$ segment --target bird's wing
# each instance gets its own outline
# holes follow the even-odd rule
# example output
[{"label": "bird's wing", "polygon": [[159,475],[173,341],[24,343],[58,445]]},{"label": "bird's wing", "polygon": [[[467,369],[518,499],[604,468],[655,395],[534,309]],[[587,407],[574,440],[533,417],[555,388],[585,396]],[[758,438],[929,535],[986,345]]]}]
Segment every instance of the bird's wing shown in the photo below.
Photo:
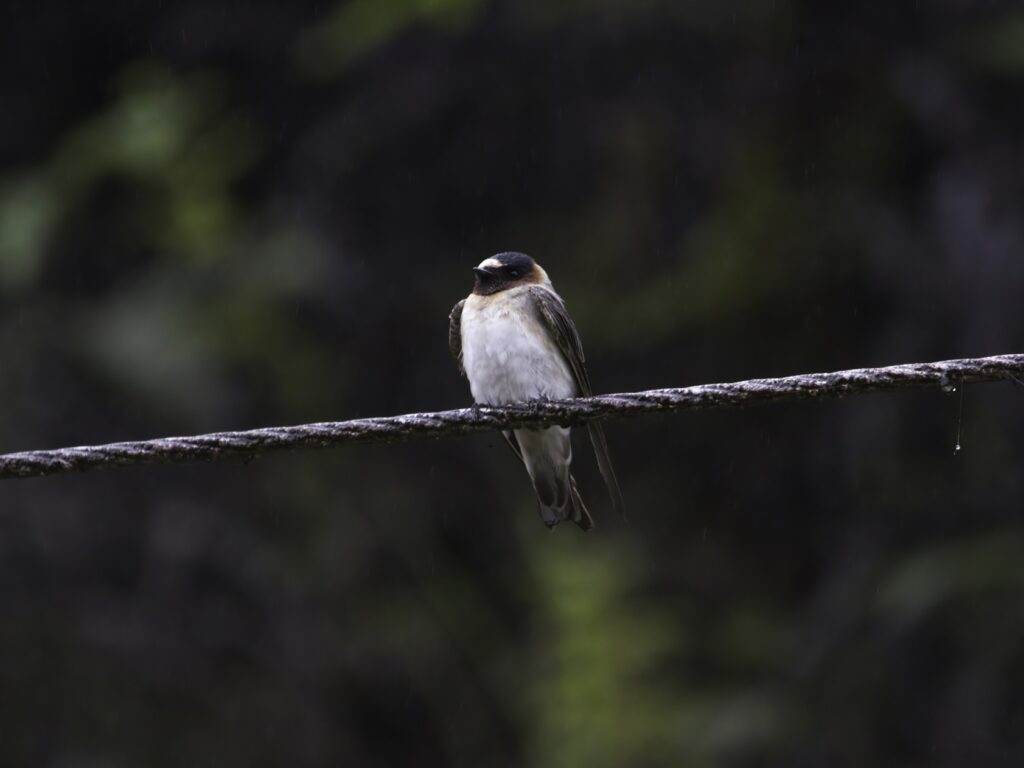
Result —
[{"label": "bird's wing", "polygon": [[[592,396],[591,385],[586,371],[584,353],[578,332],[561,298],[552,291],[540,286],[531,286],[528,290],[532,303],[549,334],[562,354],[574,376],[580,396]],[[587,425],[600,471],[605,482],[614,508],[622,518],[626,517],[622,496],[611,461],[604,431],[599,421],[592,421]]]},{"label": "bird's wing", "polygon": [[575,326],[561,298],[553,292],[541,286],[531,286],[528,291],[534,306],[550,336],[569,365],[581,396],[590,396],[592,392],[588,376],[584,364],[585,360],[581,342]]},{"label": "bird's wing", "polygon": [[460,300],[453,308],[450,313],[449,320],[449,343],[450,351],[457,364],[460,374],[464,377],[466,376],[462,356],[461,319],[465,300]]},{"label": "bird's wing", "polygon": [[519,461],[525,464],[518,442],[513,431],[509,430],[506,430],[501,433],[508,445],[514,453]]}]

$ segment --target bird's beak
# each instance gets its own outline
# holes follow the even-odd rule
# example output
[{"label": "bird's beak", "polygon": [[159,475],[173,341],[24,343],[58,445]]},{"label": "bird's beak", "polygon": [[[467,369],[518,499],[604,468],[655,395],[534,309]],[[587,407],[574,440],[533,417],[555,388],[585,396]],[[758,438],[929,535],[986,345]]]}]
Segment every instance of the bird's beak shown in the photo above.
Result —
[{"label": "bird's beak", "polygon": [[474,267],[473,270],[476,276],[482,279],[492,277],[494,276],[494,272],[491,269],[487,268]]}]

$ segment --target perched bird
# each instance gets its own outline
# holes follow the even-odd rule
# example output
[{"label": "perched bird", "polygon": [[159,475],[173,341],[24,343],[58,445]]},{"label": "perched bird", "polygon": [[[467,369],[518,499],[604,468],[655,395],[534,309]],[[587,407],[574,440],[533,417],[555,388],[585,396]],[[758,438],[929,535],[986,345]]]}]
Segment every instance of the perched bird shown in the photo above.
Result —
[{"label": "perched bird", "polygon": [[[561,297],[556,293],[545,270],[531,258],[523,253],[505,252],[484,260],[474,269],[475,283],[471,294],[454,306],[449,319],[449,346],[477,404],[498,405],[541,399],[561,399],[592,394],[579,335]],[[556,426],[543,429],[516,429],[502,434],[524,465],[534,485],[544,523],[550,528],[569,518],[585,531],[594,523],[580,496],[570,468],[572,454],[569,428]],[[616,510],[625,517],[623,503],[601,424],[592,421],[588,427],[599,467]]]}]

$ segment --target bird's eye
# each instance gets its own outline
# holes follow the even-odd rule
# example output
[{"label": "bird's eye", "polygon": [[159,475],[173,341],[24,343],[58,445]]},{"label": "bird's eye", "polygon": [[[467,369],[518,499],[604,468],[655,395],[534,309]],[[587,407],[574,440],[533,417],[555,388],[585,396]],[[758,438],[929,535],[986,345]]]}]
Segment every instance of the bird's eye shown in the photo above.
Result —
[{"label": "bird's eye", "polygon": [[521,272],[517,269],[513,268],[508,271],[509,276],[513,278],[517,278],[520,277]]}]

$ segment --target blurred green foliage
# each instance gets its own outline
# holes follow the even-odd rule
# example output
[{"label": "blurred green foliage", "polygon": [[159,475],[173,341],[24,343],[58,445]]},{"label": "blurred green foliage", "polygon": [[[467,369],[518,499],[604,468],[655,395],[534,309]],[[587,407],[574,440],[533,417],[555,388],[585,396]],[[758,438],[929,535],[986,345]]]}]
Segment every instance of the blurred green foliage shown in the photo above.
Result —
[{"label": "blurred green foliage", "polygon": [[309,77],[322,78],[337,75],[351,64],[381,48],[404,33],[420,25],[451,32],[464,31],[479,13],[482,5],[481,0],[390,0],[384,3],[373,0],[353,0],[339,5],[329,16],[304,32],[296,48],[296,61],[301,72]]},{"label": "blurred green foliage", "polygon": [[969,37],[969,50],[972,58],[988,69],[997,73],[1018,77],[1024,74],[1024,15],[1016,10],[978,24]]}]

